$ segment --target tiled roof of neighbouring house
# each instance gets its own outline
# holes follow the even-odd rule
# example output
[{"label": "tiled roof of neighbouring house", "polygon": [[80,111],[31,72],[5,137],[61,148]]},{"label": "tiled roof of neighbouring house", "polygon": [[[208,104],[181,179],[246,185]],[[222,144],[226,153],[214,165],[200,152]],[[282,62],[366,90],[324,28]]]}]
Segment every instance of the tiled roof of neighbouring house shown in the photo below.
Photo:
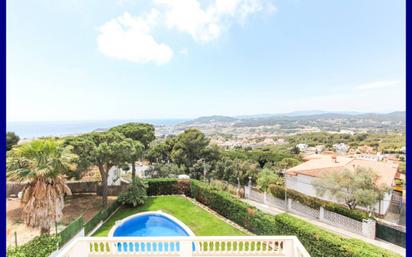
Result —
[{"label": "tiled roof of neighbouring house", "polygon": [[305,162],[289,169],[288,169],[286,173],[291,176],[300,174],[315,177],[317,177],[326,172],[343,171],[344,169],[348,169],[352,170],[357,167],[371,168],[373,170],[379,175],[378,183],[383,183],[389,186],[391,186],[394,178],[397,172],[398,164],[390,161],[382,162],[383,161],[364,160],[346,157],[342,156],[326,155],[314,155]]}]

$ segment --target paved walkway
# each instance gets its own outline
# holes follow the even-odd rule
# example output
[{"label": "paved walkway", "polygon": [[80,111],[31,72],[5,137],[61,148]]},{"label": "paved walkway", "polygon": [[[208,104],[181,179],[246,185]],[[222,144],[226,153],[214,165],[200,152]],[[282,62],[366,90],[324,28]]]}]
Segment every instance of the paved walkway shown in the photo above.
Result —
[{"label": "paved walkway", "polygon": [[[367,238],[362,236],[334,226],[321,222],[320,221],[303,216],[301,216],[288,212],[288,214],[304,220],[317,226],[329,231],[340,235],[347,238],[353,238],[361,240],[379,247],[390,250],[399,254],[406,257],[406,249],[391,243],[385,241],[379,240],[375,240]],[[275,215],[285,213],[285,211],[271,206],[265,205],[261,203],[248,199],[243,199],[241,200],[249,204],[266,213]]]}]

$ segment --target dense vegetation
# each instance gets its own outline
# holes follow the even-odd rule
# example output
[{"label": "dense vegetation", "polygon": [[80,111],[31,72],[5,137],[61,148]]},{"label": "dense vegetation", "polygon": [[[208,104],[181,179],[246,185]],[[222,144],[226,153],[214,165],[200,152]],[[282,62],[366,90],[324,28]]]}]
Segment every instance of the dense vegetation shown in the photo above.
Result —
[{"label": "dense vegetation", "polygon": [[92,166],[97,166],[99,170],[102,181],[102,192],[103,204],[107,206],[107,185],[108,173],[111,168],[115,166],[120,167],[127,167],[130,163],[132,167],[132,174],[134,174],[134,163],[143,156],[145,148],[154,138],[154,130],[153,125],[136,123],[128,123],[111,129],[105,132],[94,132],[71,137],[65,139],[65,144],[71,146],[73,150],[79,157],[77,165],[77,173],[79,177]]},{"label": "dense vegetation", "polygon": [[46,257],[48,256],[57,249],[60,242],[60,238],[58,237],[46,235],[42,235],[35,238],[28,243],[21,246],[16,247],[8,248],[6,253],[7,257]]},{"label": "dense vegetation", "polygon": [[317,132],[315,133],[306,133],[289,136],[285,139],[292,145],[295,145],[300,143],[304,143],[310,146],[323,145],[328,148],[330,148],[335,144],[344,143],[354,148],[365,145],[373,147],[376,151],[380,151],[390,153],[401,153],[401,148],[405,146],[406,142],[405,133],[400,134],[398,133],[382,134],[366,133],[350,135],[350,134],[331,133],[323,132]]},{"label": "dense vegetation", "polygon": [[281,146],[263,147],[252,149],[245,149],[241,148],[231,149],[223,149],[210,144],[209,140],[201,131],[194,129],[190,129],[185,131],[177,136],[170,136],[165,139],[154,141],[151,145],[146,156],[148,160],[152,162],[153,168],[150,174],[153,177],[172,177],[181,174],[189,174],[192,178],[199,179],[221,179],[233,183],[237,183],[239,178],[240,184],[246,184],[251,176],[252,182],[255,182],[260,171],[264,168],[270,169],[274,173],[278,173],[283,170],[301,163],[301,157],[293,152],[289,146]]}]

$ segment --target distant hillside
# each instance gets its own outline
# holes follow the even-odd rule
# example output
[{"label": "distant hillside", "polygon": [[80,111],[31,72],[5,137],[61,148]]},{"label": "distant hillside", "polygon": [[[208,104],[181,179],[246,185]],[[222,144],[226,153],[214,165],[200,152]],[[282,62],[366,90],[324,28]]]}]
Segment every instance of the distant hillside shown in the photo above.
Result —
[{"label": "distant hillside", "polygon": [[216,115],[212,116],[202,117],[179,124],[182,126],[205,126],[217,124],[232,127],[248,127],[271,126],[276,126],[283,130],[292,132],[297,129],[301,129],[309,127],[314,127],[328,131],[338,131],[344,129],[362,129],[370,131],[389,132],[401,132],[405,130],[406,122],[406,112],[377,113],[368,113],[346,112],[333,113],[321,111],[306,111],[302,112],[295,112],[280,114],[273,114],[249,115],[234,117]]},{"label": "distant hillside", "polygon": [[230,123],[240,120],[238,119],[233,117],[225,116],[213,115],[215,116],[205,116],[197,118],[193,120],[188,121],[180,124],[184,125],[199,124],[212,123],[220,123],[222,122],[226,123]]}]

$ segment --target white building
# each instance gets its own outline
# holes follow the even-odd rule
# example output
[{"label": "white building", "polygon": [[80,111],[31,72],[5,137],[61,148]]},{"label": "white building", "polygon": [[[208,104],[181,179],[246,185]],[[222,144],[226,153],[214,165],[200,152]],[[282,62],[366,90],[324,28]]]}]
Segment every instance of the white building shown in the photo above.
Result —
[{"label": "white building", "polygon": [[338,153],[346,153],[349,149],[350,147],[347,145],[343,143],[338,143],[340,144],[335,144],[333,145],[333,149]]},{"label": "white building", "polygon": [[[350,158],[341,156],[325,155],[318,155],[307,158],[308,161],[287,170],[285,178],[285,184],[287,188],[300,192],[307,195],[329,201],[337,202],[336,199],[330,198],[326,195],[322,197],[318,196],[313,182],[318,177],[325,172],[343,171],[345,169],[353,169],[357,167],[361,167],[370,168],[376,172],[377,172],[380,177],[377,183],[383,183],[390,187],[392,187],[395,176],[397,172],[397,164],[392,162],[382,162]],[[385,194],[384,199],[377,203],[374,207],[375,211],[383,215],[386,214],[389,207],[392,195],[392,191]]]},{"label": "white building", "polygon": [[308,147],[308,145],[303,143],[300,143],[295,146],[299,149],[300,152],[305,152]]}]

